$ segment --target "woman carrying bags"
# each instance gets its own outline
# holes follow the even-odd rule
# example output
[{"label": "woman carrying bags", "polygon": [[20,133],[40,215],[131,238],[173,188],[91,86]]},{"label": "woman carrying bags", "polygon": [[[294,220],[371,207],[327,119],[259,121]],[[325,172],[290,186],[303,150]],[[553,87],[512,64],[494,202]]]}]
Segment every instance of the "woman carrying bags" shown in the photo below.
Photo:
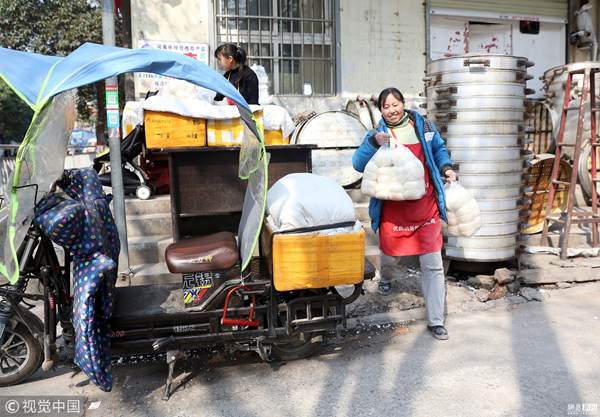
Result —
[{"label": "woman carrying bags", "polygon": [[443,340],[448,339],[448,331],[444,328],[445,278],[441,254],[442,242],[440,218],[446,220],[444,177],[456,182],[456,174],[443,141],[433,123],[415,112],[404,109],[404,98],[400,91],[395,88],[387,88],[381,92],[378,101],[378,107],[383,117],[375,129],[368,133],[363,143],[353,156],[353,167],[360,172],[364,172],[366,166],[381,146],[390,146],[390,138],[409,149],[423,165],[425,174],[425,195],[418,200],[408,200],[396,201],[371,198],[369,207],[369,211],[374,231],[379,230],[381,254],[379,293],[388,296],[391,292],[391,281],[402,256],[418,255],[422,274],[422,287],[427,314],[427,327],[435,338]]},{"label": "woman carrying bags", "polygon": [[[226,43],[216,48],[214,56],[218,59],[221,66],[225,72],[224,77],[228,79],[230,83],[236,87],[248,104],[255,105],[259,105],[259,84],[257,75],[253,70],[246,66],[246,53],[244,49],[235,45],[230,43]],[[214,101],[222,101],[224,97],[222,94],[216,94]],[[230,105],[234,104],[231,100],[227,99]]]}]

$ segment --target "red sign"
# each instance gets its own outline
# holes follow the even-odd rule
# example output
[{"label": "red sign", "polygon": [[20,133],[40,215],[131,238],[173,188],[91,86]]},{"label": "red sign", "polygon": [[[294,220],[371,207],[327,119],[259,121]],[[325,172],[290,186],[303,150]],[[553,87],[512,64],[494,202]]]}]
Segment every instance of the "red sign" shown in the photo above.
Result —
[{"label": "red sign", "polygon": [[540,21],[540,18],[536,17],[520,16],[512,16],[512,20],[531,21]]}]

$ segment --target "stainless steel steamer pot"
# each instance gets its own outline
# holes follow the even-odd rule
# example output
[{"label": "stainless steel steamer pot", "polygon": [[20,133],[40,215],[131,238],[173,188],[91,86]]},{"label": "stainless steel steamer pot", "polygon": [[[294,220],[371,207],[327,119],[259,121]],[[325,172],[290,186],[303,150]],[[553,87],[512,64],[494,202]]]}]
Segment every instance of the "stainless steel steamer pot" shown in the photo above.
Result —
[{"label": "stainless steel steamer pot", "polygon": [[312,151],[312,172],[332,179],[342,186],[352,185],[362,178],[362,174],[354,170],[352,164],[352,155],[362,143],[368,131],[361,121],[349,113],[341,111],[328,111],[317,115],[309,119],[295,130],[291,143],[304,144],[316,144],[319,148]]},{"label": "stainless steel steamer pot", "polygon": [[497,175],[498,172],[507,173],[523,173],[523,164],[520,160],[502,161],[497,161],[489,162],[487,161],[481,162],[463,161],[453,160],[453,161],[459,165],[458,171],[461,179],[463,175],[471,174],[475,174],[479,175],[484,174],[492,174]]},{"label": "stainless steel steamer pot", "polygon": [[367,104],[364,100],[360,100],[351,100],[347,103],[346,107],[346,111],[356,115],[363,124],[367,130],[371,130],[373,127],[372,116]]},{"label": "stainless steel steamer pot", "polygon": [[435,123],[439,121],[444,122],[452,121],[458,123],[467,123],[469,124],[481,122],[492,123],[518,123],[523,124],[526,113],[523,105],[521,103],[521,109],[486,109],[476,110],[478,107],[468,110],[459,110],[454,108],[450,109],[436,109],[428,110],[428,117]]},{"label": "stainless steel steamer pot", "polygon": [[458,71],[468,72],[477,68],[492,69],[500,69],[508,71],[522,71],[526,72],[528,68],[536,64],[523,57],[517,57],[500,54],[467,54],[459,56],[446,58],[430,61],[427,65],[427,75],[437,74],[441,72]]},{"label": "stainless steel steamer pot", "polygon": [[452,123],[452,119],[442,119],[434,122],[442,138],[446,139],[453,136],[477,136],[481,137],[501,135],[512,135],[516,136],[535,130],[529,126],[525,126],[523,122],[513,122],[499,123],[489,122],[467,123]]},{"label": "stainless steel steamer pot", "polygon": [[[525,84],[488,83],[484,86],[478,83],[474,84],[466,83],[460,83],[450,86],[431,86],[426,89],[427,100],[450,99],[466,98],[471,97],[480,97],[485,96],[486,98],[505,97],[524,97],[527,88]],[[535,93],[535,91],[530,89],[530,93]]]},{"label": "stainless steel steamer pot", "polygon": [[[552,117],[553,126],[552,133],[554,142],[558,142],[559,127],[565,100],[565,92],[569,72],[582,69],[598,67],[598,62],[590,62],[588,61],[563,65],[547,70],[540,78],[545,84],[542,90],[546,90],[545,95],[550,106],[550,110]],[[572,145],[575,141],[578,119],[578,110],[568,112],[568,114],[563,142]],[[569,100],[569,107],[579,107],[583,84],[583,74],[573,75],[573,82]],[[584,139],[581,146],[591,136],[590,127],[590,118],[589,103],[590,95],[588,95],[588,105],[584,121]],[[596,108],[600,108],[600,82],[597,82],[595,88],[596,104]],[[572,158],[574,155],[572,147],[564,147],[562,152]]]},{"label": "stainless steel steamer pot", "polygon": [[426,88],[426,105],[428,118],[434,122],[446,144],[453,161],[459,165],[458,172],[459,181],[479,203],[483,226],[473,238],[444,237],[444,248],[446,257],[476,261],[495,261],[513,258],[516,254],[517,241],[520,237],[523,195],[529,189],[523,186],[523,169],[527,165],[525,161],[532,157],[531,151],[524,151],[525,140],[523,136],[534,128],[526,126],[526,121],[532,116],[526,113],[526,107],[532,104],[525,96],[536,92],[526,87],[526,82],[533,78],[526,69],[534,64],[529,59],[496,54],[476,54],[459,56],[432,61],[427,65]]}]

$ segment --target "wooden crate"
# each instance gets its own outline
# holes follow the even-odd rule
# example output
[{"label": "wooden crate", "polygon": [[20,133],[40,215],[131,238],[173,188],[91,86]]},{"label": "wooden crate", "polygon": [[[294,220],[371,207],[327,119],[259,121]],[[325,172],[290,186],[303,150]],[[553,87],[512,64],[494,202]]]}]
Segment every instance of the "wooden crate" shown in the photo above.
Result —
[{"label": "wooden crate", "polygon": [[270,239],[274,232],[265,224],[261,233],[261,251],[270,269],[271,267],[271,256],[274,255],[272,275],[275,287],[278,291],[286,291],[316,288],[325,288],[331,286],[359,283],[363,281],[364,275],[365,243],[365,230],[359,232],[334,235],[325,235],[318,232],[307,234],[290,234],[274,235],[272,255],[270,251]]},{"label": "wooden crate", "polygon": [[165,112],[158,112],[145,110],[144,117],[146,141],[146,147],[149,149],[174,148],[191,147],[201,147],[206,146],[206,120]]}]

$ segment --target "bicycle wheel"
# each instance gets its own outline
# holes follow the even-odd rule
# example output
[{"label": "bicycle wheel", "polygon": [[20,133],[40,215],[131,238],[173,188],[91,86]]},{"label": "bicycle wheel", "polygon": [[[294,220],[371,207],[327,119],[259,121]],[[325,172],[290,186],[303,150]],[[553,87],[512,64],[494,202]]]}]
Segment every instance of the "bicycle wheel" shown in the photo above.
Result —
[{"label": "bicycle wheel", "polygon": [[5,330],[0,352],[0,387],[14,385],[23,382],[36,372],[41,366],[43,359],[43,353],[41,345],[33,336],[24,324],[18,323],[15,328],[11,330],[7,329]]}]

